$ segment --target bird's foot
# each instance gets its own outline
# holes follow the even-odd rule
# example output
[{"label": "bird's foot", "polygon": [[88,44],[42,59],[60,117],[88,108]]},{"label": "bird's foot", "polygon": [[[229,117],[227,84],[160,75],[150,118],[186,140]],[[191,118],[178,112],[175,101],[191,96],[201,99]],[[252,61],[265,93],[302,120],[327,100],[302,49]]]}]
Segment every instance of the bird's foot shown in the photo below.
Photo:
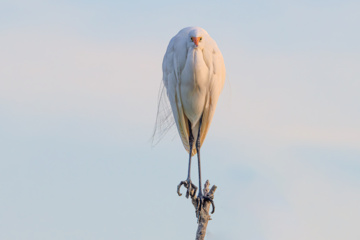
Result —
[{"label": "bird's foot", "polygon": [[179,196],[183,195],[180,193],[180,189],[183,184],[184,186],[187,190],[186,194],[186,198],[189,198],[189,196],[195,196],[197,189],[197,187],[192,183],[191,179],[188,178],[187,180],[183,181],[181,181],[179,185],[177,187],[177,192]]},{"label": "bird's foot", "polygon": [[[213,199],[213,195],[205,194],[204,196],[200,191],[199,193],[196,200],[197,200],[197,206],[196,215],[199,216],[202,208],[206,210],[205,205],[207,202],[211,203],[212,207],[212,211],[211,213],[212,215],[215,211],[215,207]],[[209,209],[208,207],[207,209]]]}]

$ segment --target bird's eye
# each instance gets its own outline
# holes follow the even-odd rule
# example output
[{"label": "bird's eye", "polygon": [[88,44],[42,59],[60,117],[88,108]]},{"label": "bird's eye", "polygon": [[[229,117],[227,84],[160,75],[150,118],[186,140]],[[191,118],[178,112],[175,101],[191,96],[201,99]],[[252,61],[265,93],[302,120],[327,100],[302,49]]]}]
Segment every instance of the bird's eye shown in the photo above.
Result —
[{"label": "bird's eye", "polygon": [[200,37],[200,42],[202,39],[202,37]]},{"label": "bird's eye", "polygon": [[194,38],[190,37],[191,41],[193,41],[193,39]]}]

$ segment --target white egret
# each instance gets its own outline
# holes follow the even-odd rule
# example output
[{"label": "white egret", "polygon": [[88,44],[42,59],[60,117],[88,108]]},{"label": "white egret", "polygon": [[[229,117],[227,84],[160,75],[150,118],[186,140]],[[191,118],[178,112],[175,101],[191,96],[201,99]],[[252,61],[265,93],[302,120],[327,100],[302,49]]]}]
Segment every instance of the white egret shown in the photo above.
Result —
[{"label": "white egret", "polygon": [[[225,79],[225,67],[223,57],[216,43],[205,30],[199,27],[188,27],[183,29],[176,35],[171,40],[168,46],[164,57],[162,66],[163,72],[163,82],[171,108],[164,106],[164,94],[160,95],[157,121],[154,136],[157,135],[161,137],[166,130],[173,125],[171,115],[173,115],[177,128],[183,144],[186,150],[189,154],[188,176],[186,180],[181,182],[178,189],[179,196],[181,197],[180,188],[183,184],[187,189],[186,197],[188,197],[192,189],[197,190],[197,187],[192,183],[190,174],[191,166],[191,157],[197,153],[198,159],[199,180],[198,207],[200,208],[204,201],[210,201],[214,205],[211,199],[203,195],[202,189],[201,174],[200,149],[208,131],[214,114],[218,99],[223,87]],[[192,147],[195,139],[195,148]]]}]

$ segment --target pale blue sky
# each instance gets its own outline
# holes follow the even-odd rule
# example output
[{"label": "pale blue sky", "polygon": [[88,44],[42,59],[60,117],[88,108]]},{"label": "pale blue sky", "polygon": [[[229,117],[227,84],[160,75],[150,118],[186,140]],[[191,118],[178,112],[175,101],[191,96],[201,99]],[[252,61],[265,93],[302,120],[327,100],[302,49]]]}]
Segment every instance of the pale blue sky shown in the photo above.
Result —
[{"label": "pale blue sky", "polygon": [[[217,209],[208,227],[208,239],[288,240],[359,239],[360,203],[360,32],[359,1],[182,1],[171,3],[167,1],[38,1],[5,1],[0,4],[0,239],[14,240],[19,239],[127,239],[194,239],[196,223],[193,208],[189,201],[176,195],[176,186],[187,175],[187,155],[175,130],[153,149],[149,142],[155,120],[158,90],[162,76],[161,63],[169,40],[183,27],[198,26],[205,28],[217,42],[224,56],[227,69],[227,80],[210,130],[202,149],[203,178],[218,186],[215,199]],[[195,163],[193,179],[197,182]]]}]

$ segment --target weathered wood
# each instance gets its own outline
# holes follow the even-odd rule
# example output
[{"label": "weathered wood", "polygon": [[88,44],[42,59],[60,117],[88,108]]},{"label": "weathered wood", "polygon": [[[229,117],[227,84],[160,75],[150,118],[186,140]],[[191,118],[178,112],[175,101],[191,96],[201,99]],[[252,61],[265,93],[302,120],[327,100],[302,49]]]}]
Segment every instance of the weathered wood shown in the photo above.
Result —
[{"label": "weathered wood", "polygon": [[[198,209],[198,199],[196,195],[196,189],[191,189],[191,192],[189,193],[191,197],[192,203],[195,209],[195,213],[198,220],[198,222],[197,220],[198,226],[195,240],[204,240],[206,233],[208,222],[211,218],[209,212],[211,204],[212,205],[209,201],[205,201],[203,205],[201,207],[199,212]],[[211,189],[209,190],[210,183],[208,179],[205,183],[203,193],[204,196],[209,198],[214,199],[214,194],[217,188],[217,186],[213,185]],[[188,187],[184,185],[186,188]],[[179,185],[178,188],[180,187]]]}]

